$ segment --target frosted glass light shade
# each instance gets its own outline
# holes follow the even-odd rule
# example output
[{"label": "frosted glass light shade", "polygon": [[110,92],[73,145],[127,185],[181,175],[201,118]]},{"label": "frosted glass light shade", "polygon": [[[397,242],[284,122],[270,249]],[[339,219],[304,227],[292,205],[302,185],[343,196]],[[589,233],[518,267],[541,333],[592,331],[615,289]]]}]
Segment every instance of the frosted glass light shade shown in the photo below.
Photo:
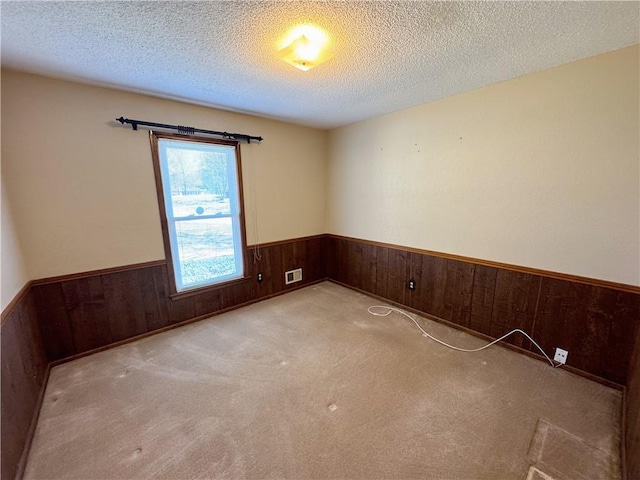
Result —
[{"label": "frosted glass light shade", "polygon": [[333,57],[335,53],[324,47],[323,43],[314,40],[305,35],[300,35],[279,51],[279,57],[286,62],[299,69],[305,71],[309,70]]}]

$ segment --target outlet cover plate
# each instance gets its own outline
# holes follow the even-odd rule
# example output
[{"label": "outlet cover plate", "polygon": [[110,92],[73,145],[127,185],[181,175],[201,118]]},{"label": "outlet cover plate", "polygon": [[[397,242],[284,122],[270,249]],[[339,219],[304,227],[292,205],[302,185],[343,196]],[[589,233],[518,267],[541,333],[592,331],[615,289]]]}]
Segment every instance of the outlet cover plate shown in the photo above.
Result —
[{"label": "outlet cover plate", "polygon": [[568,351],[560,348],[556,348],[555,352],[554,361],[555,361],[561,364],[565,364],[567,360],[568,355]]}]

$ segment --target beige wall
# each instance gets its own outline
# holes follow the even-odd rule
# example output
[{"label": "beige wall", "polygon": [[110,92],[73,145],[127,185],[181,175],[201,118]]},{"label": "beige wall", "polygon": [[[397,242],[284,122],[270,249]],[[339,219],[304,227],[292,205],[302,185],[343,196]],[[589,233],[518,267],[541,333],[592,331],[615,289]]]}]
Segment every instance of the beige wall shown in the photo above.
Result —
[{"label": "beige wall", "polygon": [[332,233],[638,285],[640,281],[639,48],[634,46],[338,129],[329,134],[328,229]]},{"label": "beige wall", "polygon": [[26,280],[160,259],[164,257],[147,132],[134,132],[113,122],[119,116],[247,133],[266,137],[262,144],[242,145],[248,239],[250,244],[323,233],[333,233],[633,284],[640,284],[639,49],[635,46],[331,131],[328,136],[323,131],[198,106],[14,72],[2,72],[2,179],[12,210],[3,209],[3,298],[19,290]]},{"label": "beige wall", "polygon": [[121,116],[144,120],[259,135],[266,139],[260,144],[243,145],[241,150],[244,178],[248,244],[325,233],[326,132],[279,122],[130,93],[84,85],[4,70],[2,78],[2,168],[30,279],[39,278],[162,259],[164,255],[148,134],[144,131],[133,132],[130,126],[122,127],[113,120]]},{"label": "beige wall", "polygon": [[13,299],[16,295],[29,280],[22,252],[15,227],[11,206],[7,197],[4,183],[4,176],[2,176],[1,197],[1,237],[0,242],[1,257],[0,262],[1,276],[0,281],[1,285],[0,294],[0,310],[3,310]]}]

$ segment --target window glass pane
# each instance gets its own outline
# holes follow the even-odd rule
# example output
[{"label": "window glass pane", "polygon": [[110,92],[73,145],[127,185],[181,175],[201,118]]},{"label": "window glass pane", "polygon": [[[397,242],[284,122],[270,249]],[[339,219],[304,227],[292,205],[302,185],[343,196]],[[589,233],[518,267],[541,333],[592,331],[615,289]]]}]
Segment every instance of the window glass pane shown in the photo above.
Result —
[{"label": "window glass pane", "polygon": [[221,277],[234,277],[242,274],[238,271],[238,263],[234,249],[233,220],[229,217],[224,218],[175,221],[175,245],[179,259],[179,264],[176,269],[176,275],[180,277],[178,282],[184,288],[210,282],[212,278]]},{"label": "window glass pane", "polygon": [[229,214],[236,209],[230,200],[235,196],[235,161],[233,147],[173,141],[166,141],[164,150],[170,190],[172,209],[167,212],[169,216],[180,217]]},{"label": "window glass pane", "polygon": [[204,193],[185,195],[172,195],[172,200],[174,215],[176,217],[196,217],[204,215],[221,215],[230,213],[229,198],[220,198],[212,194]]}]

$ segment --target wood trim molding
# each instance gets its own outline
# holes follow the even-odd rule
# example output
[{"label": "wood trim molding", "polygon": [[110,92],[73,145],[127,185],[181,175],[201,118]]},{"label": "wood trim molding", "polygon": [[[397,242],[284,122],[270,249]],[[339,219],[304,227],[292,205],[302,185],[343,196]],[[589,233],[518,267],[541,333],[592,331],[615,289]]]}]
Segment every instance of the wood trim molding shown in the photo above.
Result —
[{"label": "wood trim molding", "polygon": [[327,234],[327,238],[357,242],[374,246],[389,248],[425,255],[449,259],[512,271],[579,283],[601,287],[609,288],[626,292],[640,294],[640,286],[627,284],[563,273],[493,261],[440,252],[433,251],[387,243],[332,234]]},{"label": "wood trim molding", "polygon": [[241,284],[246,283],[253,280],[253,277],[249,276],[246,276],[246,268],[245,270],[245,276],[240,278],[225,282],[192,289],[181,292],[169,294],[169,298],[175,301],[193,296],[215,291]]},{"label": "wood trim molding", "polygon": [[151,267],[159,266],[167,264],[166,260],[158,260],[147,262],[127,265],[77,273],[32,280],[31,285],[35,286],[67,281],[96,276],[123,272]]},{"label": "wood trim molding", "polygon": [[318,234],[314,235],[301,237],[283,240],[274,241],[265,243],[261,243],[249,245],[247,247],[248,250],[263,248],[280,245],[283,245],[298,242],[324,238],[328,238],[330,236],[327,234]]},{"label": "wood trim molding", "polygon": [[10,315],[13,309],[23,298],[29,291],[33,283],[32,281],[27,281],[25,284],[9,303],[6,307],[2,310],[0,318],[0,325],[4,323],[5,319]]}]

